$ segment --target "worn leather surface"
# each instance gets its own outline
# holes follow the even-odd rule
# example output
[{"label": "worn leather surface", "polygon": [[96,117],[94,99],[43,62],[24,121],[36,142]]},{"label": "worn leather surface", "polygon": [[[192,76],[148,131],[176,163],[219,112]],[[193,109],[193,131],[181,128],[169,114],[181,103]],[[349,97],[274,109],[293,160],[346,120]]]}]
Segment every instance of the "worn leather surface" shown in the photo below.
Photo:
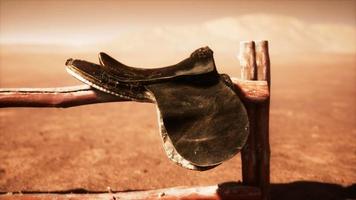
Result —
[{"label": "worn leather surface", "polygon": [[157,81],[171,79],[176,77],[183,76],[203,74],[214,71],[215,67],[213,57],[213,52],[207,47],[201,48],[195,51],[187,58],[177,64],[165,67],[146,69],[148,68],[143,68],[131,67],[124,64],[114,59],[108,55],[103,52],[99,54],[99,60],[101,64],[105,67],[108,73],[115,75],[116,79],[122,82],[136,82],[151,83]]},{"label": "worn leather surface", "polygon": [[66,64],[70,73],[80,80],[98,89],[111,94],[124,97],[136,101],[155,102],[157,106],[160,126],[160,131],[166,153],[169,158],[179,165],[189,169],[200,170],[206,170],[218,165],[237,154],[242,148],[247,139],[249,122],[245,108],[236,93],[229,77],[217,73],[213,57],[213,53],[207,46],[194,51],[190,57],[175,65],[153,69],[147,69],[130,67],[119,62],[104,53],[99,54],[100,65],[81,60],[69,59]]}]

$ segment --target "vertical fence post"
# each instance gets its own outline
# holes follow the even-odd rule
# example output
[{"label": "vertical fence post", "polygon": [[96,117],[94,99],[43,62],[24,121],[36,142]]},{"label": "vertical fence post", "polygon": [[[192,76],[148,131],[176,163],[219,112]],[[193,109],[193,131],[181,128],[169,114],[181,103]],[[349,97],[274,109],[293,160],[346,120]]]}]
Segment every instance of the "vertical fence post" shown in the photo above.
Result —
[{"label": "vertical fence post", "polygon": [[[270,199],[269,193],[270,191],[270,156],[269,133],[269,119],[270,97],[265,102],[256,105],[256,132],[255,136],[256,138],[255,142],[256,146],[257,154],[256,154],[258,170],[258,182],[262,192],[262,199],[266,200]],[[256,43],[256,60],[258,72],[257,80],[267,81],[269,92],[270,90],[270,62],[268,48],[268,41],[260,41]]]},{"label": "vertical fence post", "polygon": [[[256,186],[260,188],[262,193],[262,199],[266,200],[270,199],[269,193],[270,187],[270,157],[269,134],[269,107],[270,103],[269,98],[262,103],[244,102],[246,107],[250,124],[250,132],[248,140],[241,153],[242,165],[242,172],[243,184],[251,186]],[[270,64],[268,48],[268,41],[260,41],[256,43],[252,41],[240,42],[240,55],[239,55],[241,71],[241,80],[247,80],[266,81],[268,85],[268,90],[270,90]]]},{"label": "vertical fence post", "polygon": [[[256,114],[256,105],[248,102],[244,102],[247,110],[249,121],[249,134],[248,139],[241,153],[242,165],[242,177],[244,185],[257,186],[258,184],[256,170],[257,172],[257,164],[256,155],[255,142],[256,138],[255,137],[256,118],[255,112]],[[255,43],[252,41],[240,42],[240,54],[239,56],[241,72],[241,80],[257,80],[257,69],[255,59]]]}]

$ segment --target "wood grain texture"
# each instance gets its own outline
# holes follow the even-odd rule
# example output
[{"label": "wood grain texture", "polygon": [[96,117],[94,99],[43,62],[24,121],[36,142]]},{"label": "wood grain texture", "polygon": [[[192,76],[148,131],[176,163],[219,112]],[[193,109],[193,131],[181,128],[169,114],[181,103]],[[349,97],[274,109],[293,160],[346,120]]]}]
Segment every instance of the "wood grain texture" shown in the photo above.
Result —
[{"label": "wood grain texture", "polygon": [[97,103],[129,101],[129,100],[111,95],[105,93],[92,88],[86,85],[80,85],[78,86],[67,87],[49,88],[16,88],[0,89],[0,107],[59,107],[64,108]]},{"label": "wood grain texture", "polygon": [[[258,179],[259,185],[261,189],[263,199],[270,199],[269,192],[270,194],[270,155],[269,132],[269,119],[270,97],[266,101],[261,104],[255,105],[257,106],[256,113],[256,119],[257,123],[256,130],[256,142],[258,166]],[[268,48],[268,41],[259,41],[256,45],[256,60],[258,71],[258,80],[267,81],[268,85],[268,91],[270,91],[270,64]]]},{"label": "wood grain texture", "polygon": [[268,83],[269,88],[270,86],[270,62],[268,45],[268,41],[260,41],[256,42],[256,56],[257,74],[257,80],[267,81]]},{"label": "wood grain texture", "polygon": [[232,80],[239,92],[239,95],[242,100],[246,102],[251,102],[257,104],[262,103],[268,100],[270,95],[269,93],[269,89],[267,81],[255,81],[232,78]]},{"label": "wood grain texture", "polygon": [[38,193],[28,194],[8,194],[0,195],[0,200],[49,200],[53,199],[62,200],[69,200],[67,199],[75,200],[80,199],[87,200],[91,199],[104,200],[113,200],[117,199],[134,200],[154,200],[152,199],[171,200],[181,199],[190,200],[230,200],[234,199],[245,200],[255,200],[260,199],[261,195],[260,189],[255,187],[236,185],[226,184],[228,185],[221,184],[223,185],[218,185],[195,187],[178,187],[155,190],[126,192],[104,193],[78,194]]},{"label": "wood grain texture", "polygon": [[[241,153],[242,165],[242,173],[243,183],[246,185],[250,185],[257,186],[258,184],[257,178],[258,174],[256,172],[257,166],[255,142],[256,138],[256,105],[252,102],[244,101],[246,107],[249,119],[249,136],[247,141]],[[239,54],[241,74],[241,83],[247,83],[254,84],[257,77],[257,73],[255,58],[255,45],[253,41],[240,42],[240,54]],[[244,88],[257,89],[253,87],[241,87],[242,94],[255,94],[255,92],[245,92],[250,90],[244,90]]]},{"label": "wood grain texture", "polygon": [[[131,100],[107,94],[85,85],[80,85],[80,86],[49,88],[16,88],[0,89],[0,107],[63,107],[61,108],[71,107],[89,104],[112,102],[130,101]],[[240,97],[245,101],[260,103],[266,101],[269,95],[267,83],[263,81],[253,82],[232,78],[233,81],[237,89],[240,93]]]},{"label": "wood grain texture", "polygon": [[252,185],[260,188],[262,193],[262,199],[266,200],[270,199],[270,156],[269,133],[269,117],[270,95],[270,64],[268,48],[268,41],[259,41],[255,43],[254,41],[249,41],[240,43],[240,54],[241,80],[233,80],[239,83],[241,96],[248,96],[250,101],[245,101],[245,106],[248,113],[250,125],[250,134],[247,142],[242,151],[241,157],[242,161],[242,169],[243,183],[246,185]]},{"label": "wood grain texture", "polygon": [[245,42],[240,42],[240,52],[239,57],[241,73],[241,79],[244,80],[256,80],[257,78],[256,58],[255,49],[255,45],[254,41],[243,41]]}]

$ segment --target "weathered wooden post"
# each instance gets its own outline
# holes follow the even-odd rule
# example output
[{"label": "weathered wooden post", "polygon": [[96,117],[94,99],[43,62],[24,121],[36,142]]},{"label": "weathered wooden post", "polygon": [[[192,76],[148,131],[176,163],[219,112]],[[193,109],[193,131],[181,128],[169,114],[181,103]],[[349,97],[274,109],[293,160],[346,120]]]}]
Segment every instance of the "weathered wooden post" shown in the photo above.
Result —
[{"label": "weathered wooden post", "polygon": [[[257,105],[256,113],[257,125],[256,135],[257,157],[259,170],[259,185],[262,191],[263,199],[269,199],[270,185],[270,156],[269,133],[269,117],[270,101],[270,97],[264,102]],[[268,48],[268,41],[259,41],[256,46],[256,61],[258,69],[258,80],[267,81],[269,93],[271,84],[270,81],[270,64]]]},{"label": "weathered wooden post", "polygon": [[[245,102],[245,106],[247,110],[250,126],[250,132],[248,140],[243,149],[241,154],[242,164],[242,171],[243,183],[246,185],[250,185],[257,186],[257,178],[256,170],[257,166],[256,155],[255,143],[256,137],[255,139],[256,125],[256,107],[255,103],[251,102]],[[245,42],[240,42],[240,53],[239,57],[241,73],[241,81],[249,81],[256,80],[256,75],[257,69],[256,71],[255,47],[255,43],[252,41]]]},{"label": "weathered wooden post", "polygon": [[[241,154],[242,162],[242,175],[244,184],[259,187],[262,193],[262,199],[269,199],[270,171],[270,163],[269,128],[269,104],[270,98],[268,94],[268,98],[260,102],[250,102],[246,101],[244,102],[248,113],[250,125],[250,132],[248,140]],[[260,41],[256,43],[254,41],[240,42],[240,53],[241,81],[256,81],[262,85],[266,84],[269,93],[270,90],[270,64],[268,48],[268,41]]]}]

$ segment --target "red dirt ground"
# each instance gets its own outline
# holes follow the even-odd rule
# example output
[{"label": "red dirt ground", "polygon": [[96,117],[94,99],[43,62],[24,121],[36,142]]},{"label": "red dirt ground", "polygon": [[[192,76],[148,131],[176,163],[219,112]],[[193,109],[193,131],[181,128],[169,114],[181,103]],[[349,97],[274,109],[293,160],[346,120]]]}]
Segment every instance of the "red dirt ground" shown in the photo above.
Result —
[{"label": "red dirt ground", "polygon": [[[92,191],[105,191],[109,186],[113,191],[151,189],[177,186],[208,185],[230,181],[241,180],[240,155],[211,170],[203,172],[189,171],[173,164],[164,153],[159,135],[154,105],[126,102],[83,106],[65,109],[45,108],[4,108],[0,110],[0,192],[70,190],[80,188]],[[272,92],[270,120],[271,167],[272,195],[274,199],[340,199],[355,195],[356,166],[356,55],[323,55],[316,57],[302,57],[291,60],[276,60],[272,55]],[[81,84],[64,71],[64,62],[68,56],[59,55],[46,57],[42,55],[3,54],[0,58],[0,87],[47,87],[64,86]]]}]

